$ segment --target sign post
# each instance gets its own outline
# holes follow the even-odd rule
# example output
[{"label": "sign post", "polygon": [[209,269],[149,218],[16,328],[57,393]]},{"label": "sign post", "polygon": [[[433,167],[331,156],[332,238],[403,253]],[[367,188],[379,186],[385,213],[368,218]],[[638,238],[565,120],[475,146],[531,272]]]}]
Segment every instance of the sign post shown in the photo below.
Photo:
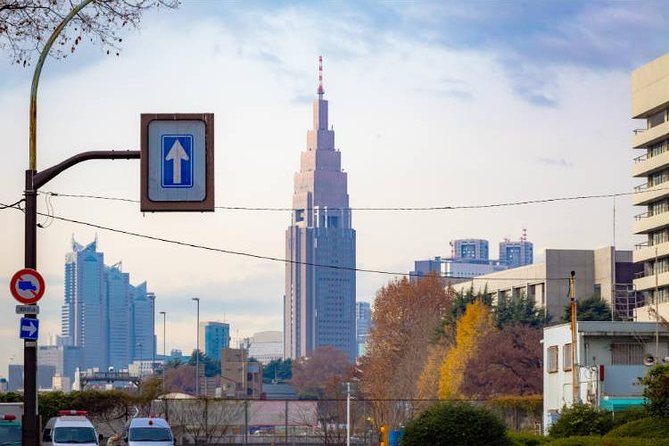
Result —
[{"label": "sign post", "polygon": [[141,114],[141,212],[184,211],[214,211],[214,114]]}]

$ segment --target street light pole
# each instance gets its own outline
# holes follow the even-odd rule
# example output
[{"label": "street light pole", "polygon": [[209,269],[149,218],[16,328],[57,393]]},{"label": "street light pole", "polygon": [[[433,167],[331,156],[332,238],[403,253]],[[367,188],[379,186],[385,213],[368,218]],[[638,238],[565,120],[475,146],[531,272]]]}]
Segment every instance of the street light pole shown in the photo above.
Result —
[{"label": "street light pole", "polygon": [[166,313],[165,311],[161,311],[160,313],[163,317],[163,354],[164,358],[162,359],[166,360]]},{"label": "street light pole", "polygon": [[199,326],[199,320],[200,310],[199,312],[200,304],[200,298],[192,298],[192,300],[196,302],[197,306],[196,339],[196,368],[195,373],[196,383],[195,381],[196,387],[195,396],[199,398],[199,357],[200,353],[199,349],[200,345]]}]

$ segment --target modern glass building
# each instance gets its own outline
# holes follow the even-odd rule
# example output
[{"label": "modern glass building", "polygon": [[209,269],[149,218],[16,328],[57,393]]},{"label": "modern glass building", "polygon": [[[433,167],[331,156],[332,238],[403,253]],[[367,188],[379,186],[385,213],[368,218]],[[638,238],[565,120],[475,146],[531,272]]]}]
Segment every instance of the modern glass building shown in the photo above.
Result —
[{"label": "modern glass building", "polygon": [[204,344],[204,348],[199,347],[209,358],[213,359],[217,362],[221,362],[221,351],[230,346],[230,328],[229,324],[225,323],[209,321],[210,322],[200,322],[199,331],[200,329],[200,343]]},{"label": "modern glass building", "polygon": [[65,271],[65,297],[61,312],[61,321],[62,345],[80,348],[80,354],[72,358],[80,363],[74,365],[69,363],[70,359],[65,359],[64,368],[78,367],[83,370],[95,368],[105,370],[110,366],[123,370],[135,359],[152,359],[155,353],[154,318],[154,295],[146,292],[146,282],[134,287],[130,283],[129,274],[122,272],[121,262],[110,267],[104,265],[104,254],[97,251],[97,240],[85,246],[78,243],[72,239],[72,252],[66,254]]},{"label": "modern glass building", "polygon": [[313,103],[313,128],[307,132],[307,149],[301,155],[300,171],[294,177],[293,211],[291,224],[286,232],[286,258],[290,260],[286,265],[284,311],[284,357],[294,359],[308,355],[313,350],[322,346],[333,346],[345,352],[352,362],[356,356],[355,317],[356,278],[354,269],[356,264],[356,233],[352,226],[352,217],[347,189],[347,174],[341,169],[341,152],[335,148],[334,132],[328,125],[328,101],[323,99],[324,89],[319,81],[317,96]]},{"label": "modern glass building", "polygon": [[514,268],[522,266],[533,264],[533,244],[530,242],[522,239],[519,241],[514,241],[506,240],[499,243],[499,261],[510,268]]},{"label": "modern glass building", "polygon": [[357,355],[358,357],[363,356],[366,352],[367,337],[371,326],[371,307],[369,302],[356,302],[356,335]]}]

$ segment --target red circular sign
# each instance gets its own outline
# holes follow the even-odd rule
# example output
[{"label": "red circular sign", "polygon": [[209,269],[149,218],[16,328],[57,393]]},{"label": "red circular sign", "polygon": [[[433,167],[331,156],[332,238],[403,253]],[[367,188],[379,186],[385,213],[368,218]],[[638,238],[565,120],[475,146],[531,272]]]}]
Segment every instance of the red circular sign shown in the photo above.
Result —
[{"label": "red circular sign", "polygon": [[43,277],[35,269],[25,268],[15,273],[10,282],[10,291],[13,297],[19,302],[23,304],[34,304],[39,301],[44,294],[45,290],[45,283]]}]

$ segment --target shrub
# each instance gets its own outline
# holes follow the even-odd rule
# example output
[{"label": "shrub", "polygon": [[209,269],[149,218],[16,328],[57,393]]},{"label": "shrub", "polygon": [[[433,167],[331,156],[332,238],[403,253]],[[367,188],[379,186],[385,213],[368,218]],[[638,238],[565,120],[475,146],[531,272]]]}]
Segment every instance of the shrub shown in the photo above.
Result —
[{"label": "shrub", "polygon": [[574,437],[557,439],[543,445],[544,446],[669,446],[669,440],[634,438],[613,438],[589,436],[591,437]]},{"label": "shrub", "polygon": [[669,419],[661,418],[651,418],[649,417],[627,423],[620,426],[610,431],[607,435],[607,437],[630,437],[651,438],[655,439],[660,438],[669,438]]},{"label": "shrub", "polygon": [[416,418],[408,423],[401,444],[403,446],[478,446],[482,445],[495,446],[510,446],[511,442],[506,435],[506,427],[502,421],[487,409],[474,406],[468,403],[448,402],[443,402],[434,405],[423,412]]},{"label": "shrub", "polygon": [[538,446],[543,445],[551,440],[551,439],[542,435],[534,434],[523,432],[519,433],[513,432],[509,432],[508,436],[513,446]]},{"label": "shrub", "polygon": [[651,368],[642,382],[645,386],[644,395],[649,402],[648,407],[651,415],[661,417],[669,417],[669,365],[663,364]]},{"label": "shrub", "polygon": [[552,425],[549,432],[552,437],[561,438],[575,436],[602,435],[609,431],[614,427],[612,413],[584,404],[578,404],[568,408],[564,408],[557,422]]},{"label": "shrub", "polygon": [[634,407],[630,407],[621,411],[615,412],[613,415],[614,428],[628,423],[634,421],[639,420],[645,418],[649,416],[648,410],[646,406],[638,406]]}]

